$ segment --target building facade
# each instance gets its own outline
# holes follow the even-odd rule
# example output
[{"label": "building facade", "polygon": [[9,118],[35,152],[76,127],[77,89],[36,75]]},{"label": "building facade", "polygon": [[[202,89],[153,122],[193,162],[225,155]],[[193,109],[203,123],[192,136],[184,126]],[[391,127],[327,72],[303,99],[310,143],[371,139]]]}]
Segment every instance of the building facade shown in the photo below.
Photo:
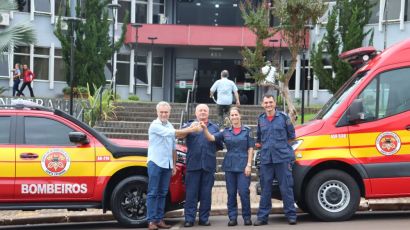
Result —
[{"label": "building facade", "polygon": [[[115,40],[121,33],[121,26],[127,10],[129,14],[126,40],[120,51],[114,54],[114,71],[116,90],[124,100],[130,95],[137,94],[143,101],[155,101],[164,100],[176,102],[185,102],[188,89],[195,82],[197,86],[194,97],[197,102],[212,102],[209,98],[209,89],[213,82],[218,79],[221,70],[226,69],[230,71],[230,79],[234,80],[243,94],[247,96],[249,104],[258,103],[258,89],[242,65],[241,48],[254,46],[255,37],[243,24],[239,7],[241,0],[220,0],[216,1],[200,0],[112,0],[122,6],[111,14],[116,17]],[[0,62],[0,85],[9,89],[4,95],[11,95],[12,82],[11,71],[15,62],[28,64],[35,73],[34,89],[37,97],[54,97],[62,94],[62,89],[67,86],[61,54],[61,44],[53,33],[58,16],[58,10],[64,7],[66,0],[25,0],[16,11],[1,12],[3,18],[0,22],[0,31],[8,26],[27,21],[32,23],[37,35],[37,43],[29,46],[22,46],[4,54]],[[380,50],[407,38],[410,33],[410,11],[409,0],[374,0],[373,16],[368,27],[374,29],[374,46]],[[326,1],[329,9],[310,33],[304,60],[302,54],[299,58],[296,72],[289,85],[294,98],[301,98],[300,78],[305,75],[307,80],[305,93],[309,95],[305,97],[309,104],[323,104],[331,96],[328,92],[312,74],[309,64],[309,47],[320,40],[323,34],[327,16],[335,1]],[[283,69],[286,69],[289,62],[289,53],[279,34],[265,41],[268,47],[267,56]],[[107,60],[105,71],[107,82],[111,81],[111,60]],[[82,1],[70,0],[70,4],[74,6]],[[136,23],[142,25],[137,29],[131,25]],[[271,24],[276,26],[276,21],[272,17]],[[369,41],[365,41],[363,45],[367,45]]]}]

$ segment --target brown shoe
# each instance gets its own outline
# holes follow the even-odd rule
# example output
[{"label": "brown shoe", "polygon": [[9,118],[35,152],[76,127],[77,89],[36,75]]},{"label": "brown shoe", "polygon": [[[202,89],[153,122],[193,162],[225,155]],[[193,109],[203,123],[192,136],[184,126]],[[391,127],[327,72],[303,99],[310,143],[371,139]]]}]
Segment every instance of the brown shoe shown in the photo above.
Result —
[{"label": "brown shoe", "polygon": [[156,226],[161,229],[168,229],[172,227],[171,225],[164,224],[166,223],[162,220],[160,222],[156,223]]},{"label": "brown shoe", "polygon": [[153,222],[149,222],[148,227],[149,230],[158,230],[158,226]]}]

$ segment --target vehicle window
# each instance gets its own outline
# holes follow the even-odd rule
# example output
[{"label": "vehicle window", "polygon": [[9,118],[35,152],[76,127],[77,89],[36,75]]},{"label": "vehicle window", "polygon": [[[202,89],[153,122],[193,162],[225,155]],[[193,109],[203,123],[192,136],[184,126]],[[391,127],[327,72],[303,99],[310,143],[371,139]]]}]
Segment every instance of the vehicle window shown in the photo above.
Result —
[{"label": "vehicle window", "polygon": [[364,115],[363,122],[371,121],[394,115],[403,112],[410,110],[410,68],[403,68],[382,73],[377,77],[362,91],[358,97],[363,103],[363,110]]},{"label": "vehicle window", "polygon": [[0,144],[9,144],[10,142],[10,134],[11,128],[10,129],[11,122],[10,124],[11,118],[9,117],[0,117],[0,125],[1,129],[0,136]]},{"label": "vehicle window", "polygon": [[59,122],[51,119],[38,117],[25,117],[25,144],[36,145],[61,145],[65,146],[70,145],[70,146],[75,145],[69,141],[69,133],[74,130]]},{"label": "vehicle window", "polygon": [[380,84],[379,91],[380,89],[379,112],[379,117],[381,118],[393,115],[404,112],[410,110],[410,68],[403,68],[395,70],[386,72],[380,74]]}]

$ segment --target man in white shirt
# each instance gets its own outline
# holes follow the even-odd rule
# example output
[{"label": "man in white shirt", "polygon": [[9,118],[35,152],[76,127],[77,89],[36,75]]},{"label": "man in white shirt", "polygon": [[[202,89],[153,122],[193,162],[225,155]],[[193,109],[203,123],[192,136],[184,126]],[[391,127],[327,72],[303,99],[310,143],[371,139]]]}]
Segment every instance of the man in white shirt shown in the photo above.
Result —
[{"label": "man in white shirt", "polygon": [[264,95],[268,94],[273,95],[273,87],[270,87],[270,85],[275,83],[275,79],[276,69],[274,66],[273,67],[270,60],[266,61],[266,65],[261,69],[262,73],[267,77],[265,77],[265,81],[263,82],[264,86],[262,86],[263,91],[263,95]]},{"label": "man in white shirt", "polygon": [[219,122],[219,126],[223,126],[224,116],[224,115],[228,113],[229,110],[233,100],[232,93],[234,93],[236,101],[236,105],[239,106],[240,104],[238,89],[234,82],[228,79],[229,75],[229,73],[226,69],[221,72],[221,79],[217,80],[212,86],[210,90],[210,97],[213,98],[214,92],[217,91],[217,102],[216,100],[218,110]]}]

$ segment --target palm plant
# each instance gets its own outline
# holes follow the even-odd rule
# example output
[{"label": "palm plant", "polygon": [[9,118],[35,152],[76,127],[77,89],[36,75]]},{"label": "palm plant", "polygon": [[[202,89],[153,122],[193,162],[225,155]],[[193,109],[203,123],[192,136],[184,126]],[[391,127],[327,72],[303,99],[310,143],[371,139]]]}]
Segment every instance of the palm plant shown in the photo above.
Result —
[{"label": "palm plant", "polygon": [[[29,22],[25,22],[27,23],[22,23],[15,25],[10,26],[5,29],[0,31],[0,53],[6,52],[11,46],[15,47],[21,45],[32,44],[36,42],[36,38],[35,31]],[[11,0],[2,0],[0,3],[0,12],[4,11],[8,11],[16,9],[15,1]]]}]

